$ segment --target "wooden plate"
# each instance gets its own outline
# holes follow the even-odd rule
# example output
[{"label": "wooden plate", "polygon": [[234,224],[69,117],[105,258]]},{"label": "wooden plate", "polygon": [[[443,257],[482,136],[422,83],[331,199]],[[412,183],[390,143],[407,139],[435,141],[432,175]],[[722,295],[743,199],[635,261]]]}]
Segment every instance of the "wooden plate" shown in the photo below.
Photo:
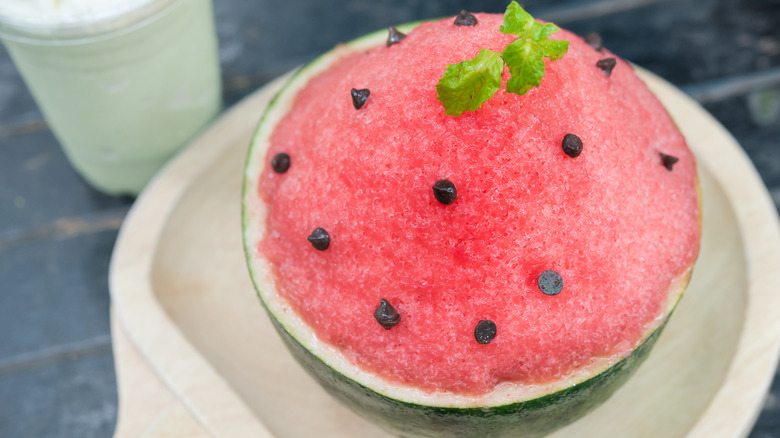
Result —
[{"label": "wooden plate", "polygon": [[[259,116],[284,79],[280,78],[236,106],[160,173],[136,203],[123,226],[115,248],[110,273],[110,284],[115,311],[124,333],[168,390],[208,434],[217,437],[258,436],[297,437],[378,437],[386,434],[333,401],[288,355],[258,301],[245,268],[240,225],[240,195],[245,152]],[[775,209],[755,170],[733,138],[709,114],[675,88],[641,69],[641,75],[664,103],[684,133],[698,160],[703,194],[704,221],[702,250],[689,289],[653,352],[634,378],[601,407],[554,436],[605,437],[746,436],[751,428],[773,375],[780,345],[780,297],[780,233]],[[120,384],[120,423],[128,421],[127,414],[134,389]]]}]

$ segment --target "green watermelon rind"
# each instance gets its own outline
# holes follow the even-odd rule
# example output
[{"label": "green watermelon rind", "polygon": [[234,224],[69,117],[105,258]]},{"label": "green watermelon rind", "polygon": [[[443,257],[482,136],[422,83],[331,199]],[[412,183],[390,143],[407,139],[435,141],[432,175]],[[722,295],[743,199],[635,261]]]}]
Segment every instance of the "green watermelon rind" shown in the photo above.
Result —
[{"label": "green watermelon rind", "polygon": [[[258,139],[265,138],[276,125],[280,113],[285,114],[289,108],[280,108],[281,98],[297,91],[305,79],[316,75],[345,53],[370,49],[384,42],[386,31],[380,30],[357,39],[322,55],[293,74],[269,104],[260,120],[249,150],[245,171],[242,199],[242,221],[245,253],[250,276],[263,306],[287,348],[308,373],[312,376],[333,396],[365,418],[384,428],[406,436],[437,437],[461,437],[542,436],[578,419],[610,397],[633,373],[645,359],[661,333],[681,297],[690,274],[690,270],[679,288],[669,291],[670,302],[662,318],[637,345],[630,355],[622,358],[576,383],[537,398],[485,407],[470,407],[427,405],[389,396],[341,373],[321,357],[306,348],[293,334],[296,330],[283,324],[284,318],[275,312],[264,297],[264,289],[273,288],[271,280],[266,283],[259,278],[257,264],[253,256],[256,240],[250,225],[255,212],[251,201],[254,197],[255,185],[262,166],[256,165],[266,159],[266,150],[259,150]],[[416,22],[397,26],[400,31],[407,33],[422,22]],[[293,98],[283,102],[291,107]]]},{"label": "green watermelon rind", "polygon": [[273,317],[272,322],[290,352],[311,376],[333,396],[354,411],[375,424],[404,436],[435,437],[534,437],[543,436],[580,418],[605,401],[628,379],[645,359],[668,322],[671,310],[659,327],[650,333],[631,354],[594,376],[580,383],[548,395],[522,402],[482,408],[467,408],[428,406],[395,399],[377,392],[355,381],[333,369],[304,347]]}]

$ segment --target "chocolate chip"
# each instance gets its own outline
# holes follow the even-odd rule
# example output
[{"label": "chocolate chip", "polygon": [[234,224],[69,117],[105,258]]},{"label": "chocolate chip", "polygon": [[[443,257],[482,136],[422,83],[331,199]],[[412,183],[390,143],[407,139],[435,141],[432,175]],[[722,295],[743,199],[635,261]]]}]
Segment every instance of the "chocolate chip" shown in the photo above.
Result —
[{"label": "chocolate chip", "polygon": [[400,323],[401,316],[397,311],[386,299],[382,298],[378,307],[375,309],[373,314],[378,323],[387,330],[388,330]]},{"label": "chocolate chip", "polygon": [[474,332],[474,336],[478,343],[483,344],[487,344],[491,342],[495,337],[497,333],[497,326],[493,321],[489,320],[481,320],[476,326]]},{"label": "chocolate chip", "polygon": [[330,242],[330,237],[328,233],[325,229],[318,227],[312,231],[312,232],[307,238],[314,248],[321,251],[328,250]]},{"label": "chocolate chip", "polygon": [[594,32],[590,32],[592,33],[587,34],[585,38],[585,42],[595,50],[600,51],[603,49],[603,40],[601,36]]},{"label": "chocolate chip", "polygon": [[673,171],[673,167],[679,160],[679,158],[669,155],[663,153],[659,153],[660,156],[662,161],[663,166],[669,171]]},{"label": "chocolate chip", "polygon": [[596,66],[603,71],[606,76],[611,76],[612,71],[616,65],[616,58],[606,58],[601,60],[597,61]]},{"label": "chocolate chip", "polygon": [[388,32],[389,32],[386,44],[388,48],[393,45],[398,43],[406,37],[406,34],[400,33],[394,26],[388,26]]},{"label": "chocolate chip", "polygon": [[549,295],[556,295],[562,291],[563,286],[563,282],[562,278],[559,273],[553,270],[546,270],[539,275],[537,283],[539,288],[544,294]]},{"label": "chocolate chip", "polygon": [[356,110],[362,108],[365,104],[370,94],[370,89],[359,89],[351,88],[351,94],[353,105]]},{"label": "chocolate chip", "polygon": [[583,148],[583,144],[581,140],[577,135],[569,133],[565,135],[562,142],[562,146],[563,150],[569,157],[574,158],[578,157],[581,153]]},{"label": "chocolate chip", "polygon": [[272,158],[271,163],[272,170],[277,173],[282,174],[288,171],[291,162],[290,157],[287,153],[278,153]]},{"label": "chocolate chip", "polygon": [[436,182],[432,187],[435,198],[441,203],[445,205],[449,205],[453,203],[457,196],[457,190],[455,186],[450,180],[443,179]]},{"label": "chocolate chip", "polygon": [[477,18],[473,15],[464,9],[459,12],[454,21],[455,26],[473,26],[478,23]]}]

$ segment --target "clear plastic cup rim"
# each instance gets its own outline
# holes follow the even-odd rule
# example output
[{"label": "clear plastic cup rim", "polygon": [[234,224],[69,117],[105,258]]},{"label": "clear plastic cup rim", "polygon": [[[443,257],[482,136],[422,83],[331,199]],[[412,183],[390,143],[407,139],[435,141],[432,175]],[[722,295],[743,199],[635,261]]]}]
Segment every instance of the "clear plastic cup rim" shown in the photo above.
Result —
[{"label": "clear plastic cup rim", "polygon": [[0,13],[0,40],[40,46],[81,45],[117,37],[145,27],[166,15],[173,9],[188,0],[148,0],[140,1],[131,8],[124,8],[120,7],[114,10],[107,11],[97,18],[89,21],[76,21],[67,23],[49,24],[34,23]]}]

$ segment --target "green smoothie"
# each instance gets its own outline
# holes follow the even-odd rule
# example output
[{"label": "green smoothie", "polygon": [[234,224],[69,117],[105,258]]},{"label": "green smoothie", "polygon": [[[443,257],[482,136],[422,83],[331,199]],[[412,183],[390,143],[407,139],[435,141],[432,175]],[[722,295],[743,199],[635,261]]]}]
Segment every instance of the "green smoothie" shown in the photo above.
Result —
[{"label": "green smoothie", "polygon": [[[86,19],[75,20],[63,13],[59,23],[14,23],[0,5],[1,38],[69,159],[78,172],[97,189],[110,194],[137,194],[165,162],[215,117],[221,108],[220,76],[211,0],[138,0],[122,3],[124,7],[119,15],[100,14],[99,6],[88,10]],[[68,0],[46,0],[66,4]]]}]

